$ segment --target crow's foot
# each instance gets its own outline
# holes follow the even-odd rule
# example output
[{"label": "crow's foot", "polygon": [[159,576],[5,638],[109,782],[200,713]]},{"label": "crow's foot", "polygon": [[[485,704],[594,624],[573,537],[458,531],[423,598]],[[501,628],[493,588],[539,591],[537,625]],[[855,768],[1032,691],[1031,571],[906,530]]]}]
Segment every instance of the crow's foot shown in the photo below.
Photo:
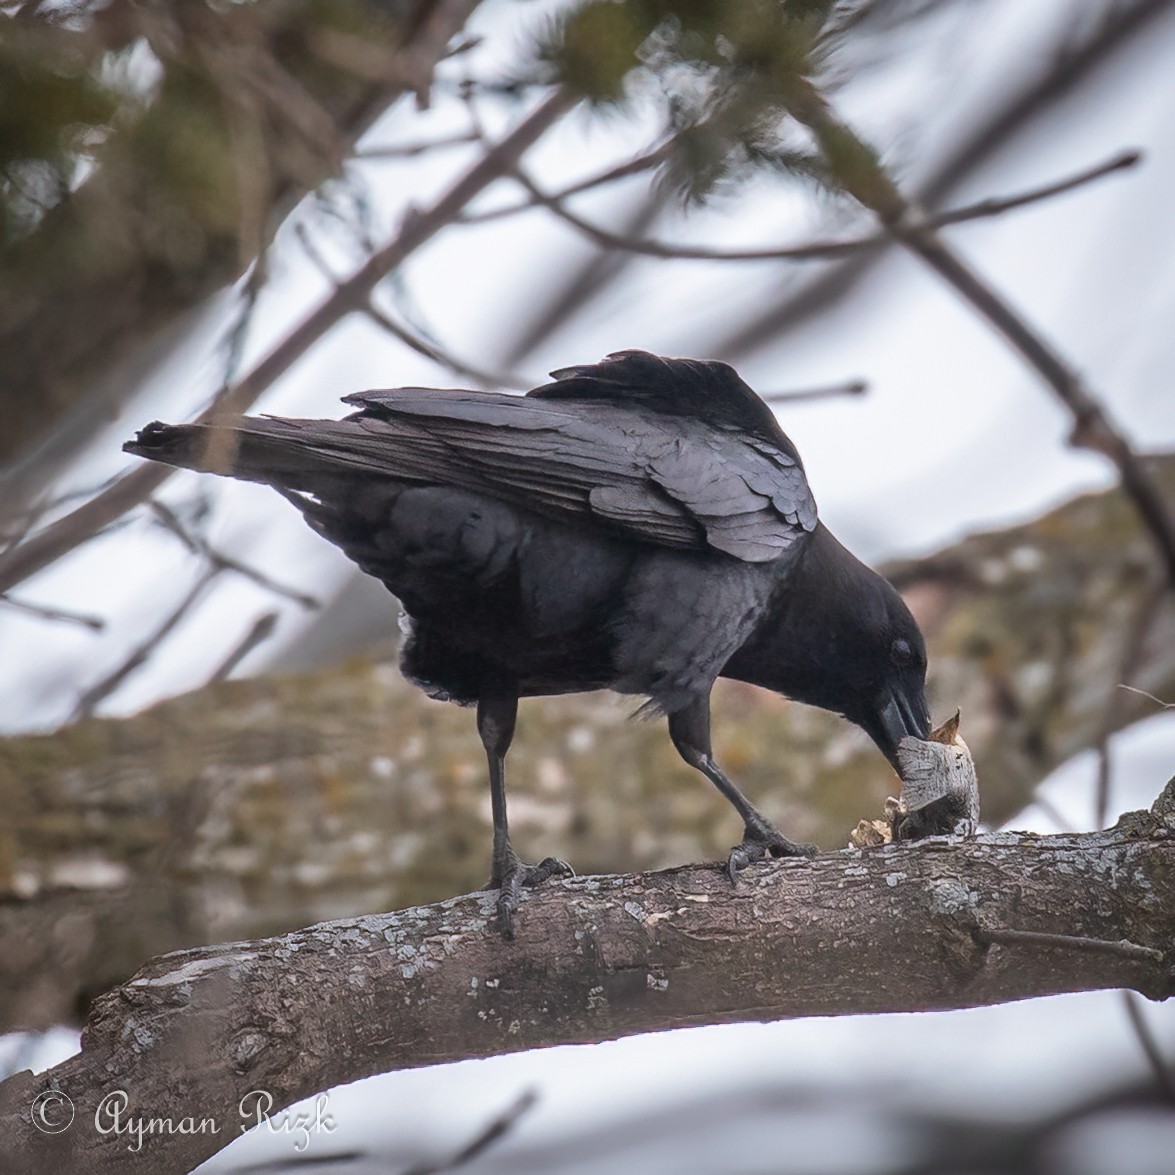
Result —
[{"label": "crow's foot", "polygon": [[537,864],[524,863],[511,852],[500,860],[495,860],[492,877],[487,889],[499,888],[497,911],[499,929],[506,940],[513,939],[513,920],[520,903],[522,889],[533,888],[553,877],[574,877],[574,870],[564,861],[549,856]]},{"label": "crow's foot", "polygon": [[746,825],[742,842],[731,850],[724,868],[732,883],[736,885],[738,872],[767,855],[774,857],[812,857],[818,852],[817,847],[809,843],[795,842],[787,838],[765,819]]}]

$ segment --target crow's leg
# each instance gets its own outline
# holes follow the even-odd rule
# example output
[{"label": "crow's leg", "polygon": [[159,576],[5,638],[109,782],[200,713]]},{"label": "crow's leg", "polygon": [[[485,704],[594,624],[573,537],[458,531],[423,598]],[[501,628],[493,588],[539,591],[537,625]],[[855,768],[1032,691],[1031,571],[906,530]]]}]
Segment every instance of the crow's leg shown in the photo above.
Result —
[{"label": "crow's leg", "polygon": [[676,748],[686,763],[703,773],[731,803],[744,821],[744,839],[730,851],[726,865],[726,871],[733,884],[739,871],[769,853],[774,857],[815,855],[816,846],[789,840],[751,803],[724,773],[714,760],[711,747],[709,698],[705,697],[668,716],[669,734]]},{"label": "crow's leg", "polygon": [[548,857],[535,866],[521,861],[514,852],[508,834],[503,764],[515,730],[518,696],[515,690],[500,689],[483,694],[477,708],[478,731],[486,751],[489,771],[494,832],[491,880],[488,887],[500,889],[497,910],[500,930],[506,939],[513,938],[513,917],[518,908],[522,889],[536,886],[553,876],[571,876],[574,872],[564,861]]}]

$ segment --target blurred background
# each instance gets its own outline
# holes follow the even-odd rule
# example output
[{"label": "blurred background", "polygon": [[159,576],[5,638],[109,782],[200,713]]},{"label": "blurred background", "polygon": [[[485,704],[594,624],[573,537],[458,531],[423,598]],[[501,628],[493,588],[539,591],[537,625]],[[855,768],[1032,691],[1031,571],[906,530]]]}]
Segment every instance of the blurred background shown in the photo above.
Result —
[{"label": "blurred background", "polygon": [[[928,634],[935,720],[961,706],[990,828],[1091,829],[1153,802],[1175,765],[1175,613],[1155,550],[1105,458],[1069,446],[1073,416],[996,333],[844,191],[807,134],[765,101],[675,53],[691,35],[743,51],[765,9],[825,31],[808,56],[817,82],[909,195],[935,216],[964,209],[943,235],[1081,373],[1168,499],[1175,500],[1175,246],[1169,199],[1175,180],[1175,3],[1145,0],[862,0],[851,4],[679,4],[671,30],[635,42],[632,28],[675,5],[424,0],[164,4],[0,2],[0,807],[0,1072],[51,1066],[74,1049],[89,1000],[160,950],[274,933],[315,920],[430,901],[481,885],[488,869],[489,803],[472,715],[422,698],[396,674],[397,606],[267,489],[141,466],[119,448],[141,425],[228,410],[336,417],[349,391],[416,384],[526,390],[555,369],[629,347],[730,361],[765,396],[802,454],[823,518],[848,546],[892,575]],[[393,1074],[330,1092],[337,1131],[298,1155],[291,1137],[255,1131],[201,1169],[385,1171],[441,1167],[504,1113],[509,1127],[465,1169],[570,1172],[1169,1172],[1175,1162],[1175,1012],[1105,991],[986,1009],[699,1029]],[[524,702],[512,761],[511,812],[520,851],[565,856],[582,872],[651,868],[721,856],[737,834],[722,801],[677,761],[661,726],[629,723],[630,701],[597,696]],[[715,693],[715,738],[729,768],[788,833],[837,848],[896,783],[863,737],[837,720],[737,686]],[[521,127],[534,133],[512,158],[498,146]],[[577,100],[553,107],[556,83]]]}]

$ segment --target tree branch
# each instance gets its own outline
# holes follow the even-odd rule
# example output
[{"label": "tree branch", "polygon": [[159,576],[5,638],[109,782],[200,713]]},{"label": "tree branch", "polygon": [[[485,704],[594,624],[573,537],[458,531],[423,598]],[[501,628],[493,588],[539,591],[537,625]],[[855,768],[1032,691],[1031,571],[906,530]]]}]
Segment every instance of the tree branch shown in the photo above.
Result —
[{"label": "tree branch", "polygon": [[[171,699],[130,718],[91,720],[53,732],[0,740],[0,1032],[70,1021],[93,992],[124,980],[149,954],[218,941],[253,938],[344,913],[425,903],[484,882],[489,839],[483,749],[468,711],[428,700],[387,664],[367,661],[395,626],[395,604],[375,582],[371,626],[326,638],[344,662],[312,674],[277,674],[230,682]],[[1106,692],[1123,680],[1121,650],[1155,579],[1151,549],[1120,489],[1077,499],[1032,524],[965,540],[931,557],[888,566],[928,635],[932,713],[963,707],[963,731],[979,766],[985,819],[999,825],[1021,810],[1049,771],[1098,740],[1106,725]],[[528,700],[512,756],[512,819],[519,847],[562,857],[591,872],[649,869],[724,856],[738,830],[724,801],[679,761],[660,724],[627,723],[625,701],[603,696]],[[867,740],[841,720],[733,683],[720,683],[713,700],[718,751],[750,795],[790,834],[831,847],[842,843],[863,812],[878,815],[897,782]],[[1128,681],[1145,693],[1175,698],[1175,595],[1165,592]],[[1112,715],[1117,728],[1153,715],[1156,705],[1135,690],[1118,690],[1123,699]],[[1175,457],[1155,463],[1169,494],[1175,493]]]},{"label": "tree branch", "polygon": [[[614,233],[583,218],[566,207],[564,197],[577,189],[554,195],[546,194],[523,169],[516,167],[512,174],[531,194],[531,204],[504,211],[517,211],[526,206],[537,205],[545,208],[598,245],[667,260],[703,260],[733,262],[822,260],[840,257],[884,243],[892,235],[885,230],[849,238],[816,240],[792,246],[739,249],[697,246]],[[1073,176],[1009,197],[992,197],[964,207],[925,217],[924,226],[931,229],[994,217],[1056,196],[1137,164],[1143,156],[1135,149],[1119,153],[1104,163],[1084,170]]]},{"label": "tree branch", "polygon": [[[672,150],[672,144],[665,144],[634,159],[607,169],[593,176],[569,185],[558,192],[550,194],[546,199],[561,202],[574,195],[601,187],[653,168],[668,159]],[[508,217],[547,206],[532,193],[530,197],[520,202],[483,211],[462,214],[457,222],[463,224],[478,224]]]},{"label": "tree branch", "polygon": [[[190,1167],[229,1142],[231,1133],[154,1133],[134,1152],[128,1138],[95,1130],[97,1107],[112,1091],[125,1090],[129,1112],[147,1118],[212,1117],[228,1125],[248,1091],[265,1090],[277,1109],[334,1085],[394,1069],[688,1026],[803,1016],[973,1007],[1062,992],[1127,987],[1159,1000],[1175,993],[1175,783],[1149,812],[1129,813],[1113,830],[1077,836],[1011,834],[844,851],[756,868],[735,888],[713,867],[567,880],[527,895],[512,944],[493,931],[494,894],[481,893],[404,911],[325,923],[275,938],[163,955],[93,1004],[81,1052],[44,1075],[19,1074],[0,1086],[0,1146],[9,1148],[7,1171],[141,1172]],[[77,1116],[72,1128],[52,1136],[38,1131],[29,1111],[43,1091],[68,1098]],[[1125,939],[1139,949],[1084,949]]]},{"label": "tree branch", "polygon": [[[1037,119],[1073,96],[1095,71],[1120,56],[1168,12],[1171,0],[1134,0],[1105,9],[1096,20],[1058,48],[1042,52],[1043,69],[1023,87],[1009,88],[985,114],[986,118],[947,146],[945,158],[932,162],[932,171],[918,184],[917,201],[922,207],[933,208]],[[762,310],[723,332],[711,342],[713,352],[737,358],[770,342],[777,345],[788,333],[830,309],[864,278],[865,274],[886,255],[881,245],[840,260],[802,283],[792,282],[792,275],[780,275],[785,282],[774,299],[766,295]]]},{"label": "tree branch", "polygon": [[0,268],[0,348],[6,356],[0,386],[6,417],[0,447],[5,508],[15,509],[44,489],[100,423],[144,381],[162,352],[190,331],[192,314],[209,296],[232,282],[300,197],[335,172],[343,153],[406,88],[424,92],[434,66],[475,5],[475,0],[411,0],[403,4],[351,4],[350,20],[363,20],[371,51],[381,53],[390,69],[380,81],[360,81],[309,51],[313,31],[339,17],[301,5],[82,5],[81,22],[88,27],[91,49],[68,51],[59,28],[45,38],[38,20],[21,29],[31,75],[58,65],[71,76],[80,63],[101,77],[105,53],[145,40],[162,68],[158,86],[116,112],[90,176],[72,196],[49,210],[31,234],[17,239]]},{"label": "tree branch", "polygon": [[215,548],[203,537],[191,533],[172,509],[160,500],[154,498],[148,505],[162,527],[172,534],[192,553],[202,556],[211,567],[219,571],[230,571],[240,575],[264,589],[289,600],[308,610],[317,610],[322,606],[321,601],[315,596],[283,583],[231,556],[226,555]]},{"label": "tree branch", "polygon": [[[569,109],[574,100],[559,90],[546,99],[493,148],[485,153],[429,210],[409,214],[396,237],[347,278],[246,376],[226,391],[197,419],[202,422],[245,411],[251,404],[348,313],[363,310],[374,287],[445,226],[483,189],[509,171],[538,137]],[[88,502],[0,555],[0,594],[22,581],[94,536],[132,508],[147,500],[172,473],[169,467],[153,464],[140,466]]]},{"label": "tree branch", "polygon": [[788,107],[791,114],[815,136],[832,170],[847,193],[876,214],[891,236],[929,265],[1002,336],[1044,380],[1075,419],[1070,444],[1104,454],[1117,468],[1122,484],[1152,538],[1171,586],[1175,589],[1175,523],[1154,482],[1124,436],[1063,357],[938,235],[933,220],[903,195],[870,148],[836,116],[821,93],[811,84],[797,80]]},{"label": "tree branch", "polygon": [[211,564],[204,568],[182,599],[150,635],[137,644],[115,669],[105,675],[80,695],[70,719],[75,722],[92,714],[100,703],[116,691],[129,676],[145,664],[159,644],[163,642],[187,615],[191,608],[224,568]]}]

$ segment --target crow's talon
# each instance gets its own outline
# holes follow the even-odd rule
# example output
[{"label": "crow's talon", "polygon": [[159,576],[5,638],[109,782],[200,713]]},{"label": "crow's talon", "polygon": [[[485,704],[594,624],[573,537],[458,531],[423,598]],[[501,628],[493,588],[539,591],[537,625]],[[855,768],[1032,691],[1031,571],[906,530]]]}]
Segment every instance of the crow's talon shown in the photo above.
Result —
[{"label": "crow's talon", "polygon": [[576,876],[574,869],[568,863],[561,859],[552,857],[547,857],[534,866],[526,866],[527,873],[522,883],[526,888],[532,888],[553,877],[567,878]]},{"label": "crow's talon", "polygon": [[499,928],[504,938],[510,941],[513,937],[513,918],[519,907],[522,889],[533,888],[553,877],[575,877],[574,870],[565,861],[549,856],[534,866],[512,856],[502,870],[494,868],[494,877],[486,888],[499,888],[497,911]]},{"label": "crow's talon", "polygon": [[748,826],[745,830],[743,841],[730,850],[724,869],[732,884],[737,884],[737,874],[749,865],[769,854],[773,857],[812,857],[818,852],[817,846],[809,843],[791,841],[769,825],[761,828]]}]

